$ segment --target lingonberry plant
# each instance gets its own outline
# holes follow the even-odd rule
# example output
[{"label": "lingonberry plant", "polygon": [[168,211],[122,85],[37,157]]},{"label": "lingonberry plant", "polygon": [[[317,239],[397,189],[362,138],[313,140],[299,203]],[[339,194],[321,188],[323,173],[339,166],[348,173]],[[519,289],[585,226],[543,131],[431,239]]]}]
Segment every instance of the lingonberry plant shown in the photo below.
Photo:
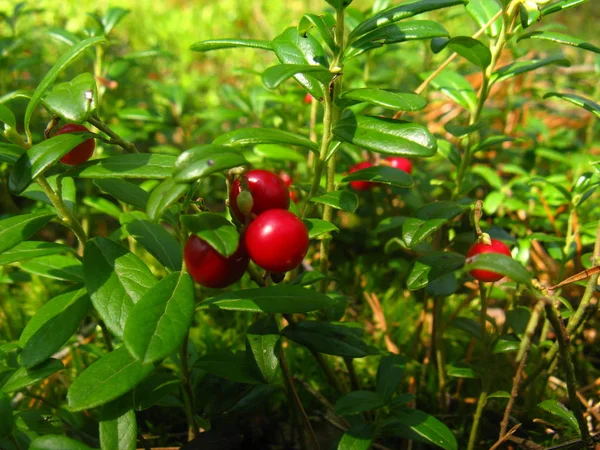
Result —
[{"label": "lingonberry plant", "polygon": [[[238,37],[202,40],[180,55],[157,48],[131,49],[134,41],[117,32],[133,15],[120,6],[88,15],[89,26],[79,31],[37,26],[37,10],[21,2],[2,14],[0,49],[0,423],[0,450],[180,448],[189,449],[491,449],[594,448],[599,439],[597,322],[600,243],[598,140],[599,47],[567,31],[573,11],[599,19],[597,6],[585,0],[325,0],[320,9],[299,15],[291,26],[268,25],[259,1],[243,2]],[[239,78],[211,76],[213,67],[228,67],[237,52],[257,59],[240,59]],[[51,52],[35,32],[59,43]],[[278,1],[268,6],[282,14]]]}]

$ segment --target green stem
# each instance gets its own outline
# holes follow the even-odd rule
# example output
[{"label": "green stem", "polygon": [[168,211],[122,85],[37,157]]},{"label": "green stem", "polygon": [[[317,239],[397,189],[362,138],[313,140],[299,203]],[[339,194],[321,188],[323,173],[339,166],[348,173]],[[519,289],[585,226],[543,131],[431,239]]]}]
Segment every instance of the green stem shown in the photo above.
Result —
[{"label": "green stem", "polygon": [[117,134],[113,131],[103,122],[96,116],[90,116],[87,121],[98,129],[103,132],[111,138],[108,142],[110,144],[117,145],[121,147],[126,151],[130,153],[139,153],[135,145],[132,143],[123,139]]},{"label": "green stem", "polygon": [[487,403],[488,388],[484,387],[481,392],[478,400],[477,407],[474,417],[473,422],[471,429],[468,443],[467,450],[474,450],[475,448],[479,426],[480,421],[484,410]]},{"label": "green stem", "polygon": [[194,416],[194,401],[188,364],[188,351],[189,335],[187,332],[180,349],[180,354],[181,374],[184,390],[184,406],[188,424],[188,441],[200,437],[200,432]]},{"label": "green stem", "polygon": [[480,320],[482,339],[483,344],[487,347],[486,336],[487,310],[487,295],[484,283],[480,281],[479,282],[480,299],[481,305],[480,316]]},{"label": "green stem", "polygon": [[445,410],[446,400],[446,385],[445,360],[443,340],[443,334],[444,330],[442,325],[443,311],[443,301],[441,297],[434,297],[433,326],[433,338],[435,347],[436,363],[438,374],[439,396],[439,402],[442,410]]}]

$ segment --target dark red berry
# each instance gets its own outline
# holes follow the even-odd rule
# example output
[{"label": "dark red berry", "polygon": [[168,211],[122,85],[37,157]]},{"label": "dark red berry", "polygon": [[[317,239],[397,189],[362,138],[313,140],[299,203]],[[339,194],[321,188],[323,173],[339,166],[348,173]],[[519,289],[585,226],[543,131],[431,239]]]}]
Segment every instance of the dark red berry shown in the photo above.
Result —
[{"label": "dark red berry", "polygon": [[196,282],[206,287],[215,288],[222,288],[230,285],[240,279],[246,270],[249,262],[248,255],[245,248],[243,235],[240,237],[240,241],[236,252],[231,256],[227,258],[216,251],[212,246],[202,239],[195,235],[191,235],[187,241],[184,250],[184,259],[189,272]]},{"label": "dark red berry", "polygon": [[[354,181],[350,182],[350,186],[354,189],[360,191],[364,191],[368,190],[377,185],[378,184],[366,181]],[[365,161],[360,163],[356,164],[350,168],[349,173],[352,173],[364,169],[374,166],[371,162]]]},{"label": "dark red berry", "polygon": [[245,236],[246,248],[251,259],[260,267],[270,272],[277,273],[282,273],[293,269],[301,263],[307,252],[309,245],[308,231],[302,220],[289,211],[281,209],[271,209],[261,214],[248,226]]},{"label": "dark red berry", "polygon": [[[503,242],[495,239],[491,239],[491,245],[487,245],[481,242],[475,243],[469,250],[466,255],[466,262],[468,263],[472,261],[475,256],[484,253],[497,253],[512,257],[510,250]],[[491,271],[480,269],[475,269],[470,271],[470,275],[477,280],[487,282],[494,282],[501,279],[505,276]]]},{"label": "dark red berry", "polygon": [[384,160],[388,162],[390,166],[404,171],[408,173],[412,173],[412,165],[411,161],[405,158],[399,157],[388,157]]},{"label": "dark red berry", "polygon": [[[278,176],[270,171],[262,170],[252,170],[241,176],[246,177],[248,184],[248,189],[252,195],[253,203],[251,213],[258,215],[265,211],[272,209],[288,209],[290,204],[290,198],[289,191],[283,180]],[[245,222],[245,218],[238,206],[237,202],[237,198],[242,189],[240,178],[232,184],[229,197],[230,205],[235,215],[241,222]]]},{"label": "dark red berry", "polygon": [[[95,139],[89,139],[78,145],[60,159],[60,162],[67,165],[79,165],[89,160],[93,153],[95,148]],[[85,126],[77,124],[65,124],[60,130],[55,133],[55,136],[66,133],[77,132],[90,132]]]}]

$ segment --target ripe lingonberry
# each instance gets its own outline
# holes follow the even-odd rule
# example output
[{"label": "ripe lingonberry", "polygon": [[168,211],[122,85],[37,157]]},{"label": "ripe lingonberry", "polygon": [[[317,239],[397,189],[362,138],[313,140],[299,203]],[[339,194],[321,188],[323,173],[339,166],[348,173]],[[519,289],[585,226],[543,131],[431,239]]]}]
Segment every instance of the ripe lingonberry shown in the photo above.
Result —
[{"label": "ripe lingonberry", "polygon": [[[261,213],[270,209],[288,209],[290,204],[290,198],[289,191],[283,180],[278,176],[270,171],[262,170],[251,170],[242,176],[246,177],[248,189],[252,195],[253,203],[251,213],[258,215]],[[240,210],[237,203],[237,198],[242,190],[242,184],[238,178],[232,185],[230,190],[229,201],[231,207],[235,215],[241,222],[245,222],[245,217]]]},{"label": "ripe lingonberry", "polygon": [[304,97],[304,103],[307,104],[311,104],[313,100],[313,96],[309,93],[307,93]]},{"label": "ripe lingonberry", "polygon": [[412,173],[412,165],[411,161],[405,158],[399,157],[395,157],[391,156],[384,159],[389,163],[390,166],[404,171],[408,173]]},{"label": "ripe lingonberry", "polygon": [[308,231],[302,220],[289,211],[281,209],[271,209],[261,214],[248,226],[245,236],[246,248],[251,259],[260,267],[270,272],[277,273],[282,273],[293,269],[301,263],[307,252],[309,245]]},{"label": "ripe lingonberry", "polygon": [[[293,183],[293,179],[291,177],[287,172],[281,172],[279,176],[284,182],[289,189],[291,185]],[[297,195],[295,191],[290,189],[289,192],[290,199],[295,203],[297,203],[298,199]]]},{"label": "ripe lingonberry", "polygon": [[[60,162],[67,165],[78,165],[87,161],[93,154],[95,147],[95,139],[89,139],[78,145],[60,159]],[[77,124],[65,124],[60,130],[55,133],[55,136],[66,133],[77,132],[90,132],[85,126]]]},{"label": "ripe lingonberry", "polygon": [[[360,191],[364,191],[368,190],[377,185],[378,184],[366,181],[354,181],[350,182],[350,186],[354,189]],[[356,164],[350,168],[349,173],[355,172],[359,170],[365,169],[373,166],[372,162],[365,161],[360,163]]]},{"label": "ripe lingonberry", "polygon": [[[497,253],[512,257],[510,250],[503,242],[495,239],[491,239],[491,243],[490,245],[480,242],[475,243],[468,251],[466,255],[466,262],[469,263],[476,256],[483,253]],[[480,269],[475,269],[470,271],[470,275],[477,280],[487,282],[494,282],[501,279],[505,276],[491,271]]]},{"label": "ripe lingonberry", "polygon": [[189,272],[196,282],[206,287],[215,288],[222,288],[232,284],[241,278],[247,268],[249,261],[244,242],[244,236],[240,236],[238,247],[234,254],[229,257],[225,257],[219,253],[207,242],[195,235],[191,235],[187,241],[184,250],[184,259]]}]

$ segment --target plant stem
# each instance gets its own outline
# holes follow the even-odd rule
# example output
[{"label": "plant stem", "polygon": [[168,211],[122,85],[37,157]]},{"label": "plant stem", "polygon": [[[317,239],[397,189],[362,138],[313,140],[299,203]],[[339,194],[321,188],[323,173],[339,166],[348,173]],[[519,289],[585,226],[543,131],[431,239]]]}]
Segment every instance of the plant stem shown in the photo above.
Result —
[{"label": "plant stem", "polygon": [[586,421],[584,416],[577,396],[575,372],[574,367],[569,350],[568,334],[566,334],[566,330],[554,306],[551,302],[547,302],[545,306],[547,316],[556,333],[560,352],[567,380],[566,381],[570,407],[577,420],[582,439],[588,449],[593,450],[596,446],[590,436]]},{"label": "plant stem", "polygon": [[443,339],[443,335],[444,329],[442,325],[443,303],[443,299],[436,296],[433,300],[433,334],[432,338],[434,342],[435,349],[436,363],[438,375],[439,396],[439,403],[442,410],[446,410],[446,384],[445,361]]},{"label": "plant stem", "polygon": [[[473,423],[471,429],[468,443],[467,450],[474,450],[475,448],[477,437],[480,420],[485,407],[487,403],[488,387],[484,386],[478,400],[477,405],[476,411],[473,419]],[[483,384],[487,384],[487,382]]]},{"label": "plant stem", "polygon": [[353,363],[353,359],[345,357],[344,362],[348,370],[349,376],[350,376],[351,386],[352,390],[360,390],[360,383]]},{"label": "plant stem", "polygon": [[187,333],[180,348],[180,354],[181,374],[184,390],[184,404],[188,425],[188,441],[200,437],[199,428],[195,420],[194,413],[195,409],[194,406],[193,389],[192,391],[188,362],[188,351],[189,333]]},{"label": "plant stem", "polygon": [[134,144],[121,138],[120,136],[113,131],[103,122],[96,116],[92,116],[88,118],[88,122],[107,135],[111,138],[108,143],[122,147],[126,151],[130,153],[139,153],[139,152]]}]

